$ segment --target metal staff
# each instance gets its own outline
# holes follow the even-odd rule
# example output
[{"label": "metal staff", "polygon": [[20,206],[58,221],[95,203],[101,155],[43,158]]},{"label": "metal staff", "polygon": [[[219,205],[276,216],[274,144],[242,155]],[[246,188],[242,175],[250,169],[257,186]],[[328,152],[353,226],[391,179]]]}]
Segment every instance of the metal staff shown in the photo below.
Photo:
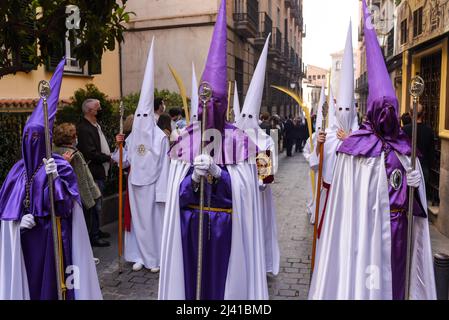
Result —
[{"label": "metal staff", "polygon": [[[204,213],[203,215],[204,207],[205,179],[203,175],[200,180],[200,203],[199,220],[198,243],[197,275],[196,300],[201,300],[202,276],[203,248],[203,232]],[[205,147],[204,135],[206,127],[207,115],[207,104],[212,97],[213,92],[211,86],[206,82],[201,82],[199,89],[199,98],[203,105],[202,113],[201,134],[201,155]]]},{"label": "metal staff", "polygon": [[[118,227],[118,267],[119,273],[122,273],[122,267],[121,258],[123,254],[123,228],[122,224],[123,208],[123,142],[119,142],[119,203],[118,222],[119,226]],[[123,135],[123,122],[124,110],[123,101],[120,101],[120,135]]]},{"label": "metal staff", "polygon": [[[410,89],[410,93],[413,98],[413,107],[412,130],[412,147],[411,162],[412,170],[416,170],[416,161],[417,139],[417,115],[418,111],[417,109],[419,98],[424,92],[425,86],[424,80],[420,76],[415,76],[411,81]],[[409,187],[409,191],[408,198],[409,201],[408,206],[408,215],[407,219],[408,223],[407,242],[406,276],[405,297],[408,301],[410,298],[410,286],[411,262],[413,250],[413,211],[414,195],[415,187]]]},{"label": "metal staff", "polygon": [[[316,187],[315,212],[315,220],[314,227],[313,242],[311,262],[311,275],[313,274],[315,262],[316,250],[318,230],[320,203],[323,171],[324,157],[324,144],[320,144],[320,156],[319,163],[318,178]],[[323,119],[322,117],[321,131],[325,133],[326,123],[326,119],[328,111],[328,105],[326,101],[322,108],[322,113]]]},{"label": "metal staff", "polygon": [[[64,271],[62,268],[62,262],[59,257],[62,257],[62,248],[59,244],[61,235],[58,231],[58,225],[55,212],[54,199],[54,181],[52,173],[47,175],[49,189],[50,207],[53,241],[55,265],[56,269],[57,290],[58,296],[58,300],[64,300],[63,292],[65,289],[63,282],[63,277]],[[38,90],[40,98],[43,100],[44,120],[45,130],[46,158],[49,159],[52,157],[52,153],[49,128],[48,109],[47,99],[50,96],[51,90],[50,84],[46,81],[43,80],[39,82]]]}]

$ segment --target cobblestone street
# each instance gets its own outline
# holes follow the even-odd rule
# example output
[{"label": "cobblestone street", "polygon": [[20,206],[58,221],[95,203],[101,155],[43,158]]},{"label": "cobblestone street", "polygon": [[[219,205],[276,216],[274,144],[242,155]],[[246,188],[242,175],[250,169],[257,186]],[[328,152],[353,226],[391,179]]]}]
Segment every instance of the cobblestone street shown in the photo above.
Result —
[{"label": "cobblestone street", "polygon": [[[268,280],[270,299],[306,299],[307,295],[310,277],[311,229],[308,223],[305,208],[308,177],[307,168],[304,158],[299,153],[292,158],[287,158],[281,154],[280,168],[273,189],[277,210],[279,242],[281,254],[280,273],[275,277],[269,275]],[[101,261],[98,268],[104,299],[157,299],[158,283],[158,274],[153,274],[146,270],[135,272],[131,270],[132,264],[124,262],[122,275],[118,273],[117,244],[117,224],[105,226],[104,230],[112,234],[111,241],[113,245],[108,248],[94,248],[94,253]]]},{"label": "cobblestone street", "polygon": [[[280,272],[276,277],[268,275],[268,280],[270,299],[277,300],[300,300],[307,299],[310,279],[310,260],[313,228],[309,225],[306,210],[308,186],[309,182],[307,165],[302,155],[297,153],[293,158],[287,158],[282,154],[279,169],[273,189],[277,211],[279,242],[281,254]],[[106,248],[95,248],[94,253],[101,261],[98,267],[100,280],[104,299],[139,300],[157,299],[158,285],[158,274],[153,274],[146,270],[135,272],[131,271],[132,263],[123,263],[123,274],[118,274],[117,253],[117,224],[105,226],[104,230],[112,234],[111,242],[113,246]],[[432,243],[433,251],[449,253],[449,240],[437,232],[435,227],[431,226]]]}]

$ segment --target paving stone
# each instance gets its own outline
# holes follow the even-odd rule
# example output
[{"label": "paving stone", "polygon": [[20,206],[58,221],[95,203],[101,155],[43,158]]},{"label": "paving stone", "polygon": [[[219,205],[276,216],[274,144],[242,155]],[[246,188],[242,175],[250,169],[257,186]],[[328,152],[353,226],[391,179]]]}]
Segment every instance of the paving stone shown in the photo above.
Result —
[{"label": "paving stone", "polygon": [[132,278],[131,277],[130,282],[138,284],[143,284],[148,280],[144,277],[140,276],[136,276]]}]

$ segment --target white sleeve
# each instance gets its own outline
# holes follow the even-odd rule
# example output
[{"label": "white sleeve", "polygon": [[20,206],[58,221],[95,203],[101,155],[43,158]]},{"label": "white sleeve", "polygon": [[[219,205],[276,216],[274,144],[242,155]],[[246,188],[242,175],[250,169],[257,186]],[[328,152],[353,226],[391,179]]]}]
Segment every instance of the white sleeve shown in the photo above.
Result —
[{"label": "white sleeve", "polygon": [[[130,165],[127,155],[127,149],[126,144],[123,149],[123,168],[125,169],[129,167]],[[114,162],[118,164],[119,162],[119,148],[116,148],[113,153],[112,152],[111,158]]]},{"label": "white sleeve", "polygon": [[[315,149],[311,150],[310,139],[311,138],[309,138],[306,143],[305,147],[304,148],[303,154],[305,158],[308,162],[311,169],[315,171],[316,171],[319,165],[319,159],[316,153],[316,145],[314,145],[314,148]],[[314,139],[315,135],[315,133],[313,136]]]},{"label": "white sleeve", "polygon": [[170,159],[168,155],[169,150],[169,146],[168,137],[163,137],[161,157],[160,161],[162,161],[161,172],[157,181],[156,182],[156,202],[166,202],[167,194],[167,185],[169,173],[170,165]]}]

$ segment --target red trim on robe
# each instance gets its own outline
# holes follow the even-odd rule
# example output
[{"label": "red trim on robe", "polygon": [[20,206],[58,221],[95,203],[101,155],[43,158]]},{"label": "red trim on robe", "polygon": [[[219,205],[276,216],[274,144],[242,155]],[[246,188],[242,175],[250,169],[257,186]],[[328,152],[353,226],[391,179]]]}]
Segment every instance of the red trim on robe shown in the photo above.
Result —
[{"label": "red trim on robe", "polygon": [[323,225],[326,210],[329,194],[330,188],[330,184],[323,182],[323,188],[327,190],[325,201],[321,217],[319,224],[318,231],[318,239],[320,239],[320,237]]}]

